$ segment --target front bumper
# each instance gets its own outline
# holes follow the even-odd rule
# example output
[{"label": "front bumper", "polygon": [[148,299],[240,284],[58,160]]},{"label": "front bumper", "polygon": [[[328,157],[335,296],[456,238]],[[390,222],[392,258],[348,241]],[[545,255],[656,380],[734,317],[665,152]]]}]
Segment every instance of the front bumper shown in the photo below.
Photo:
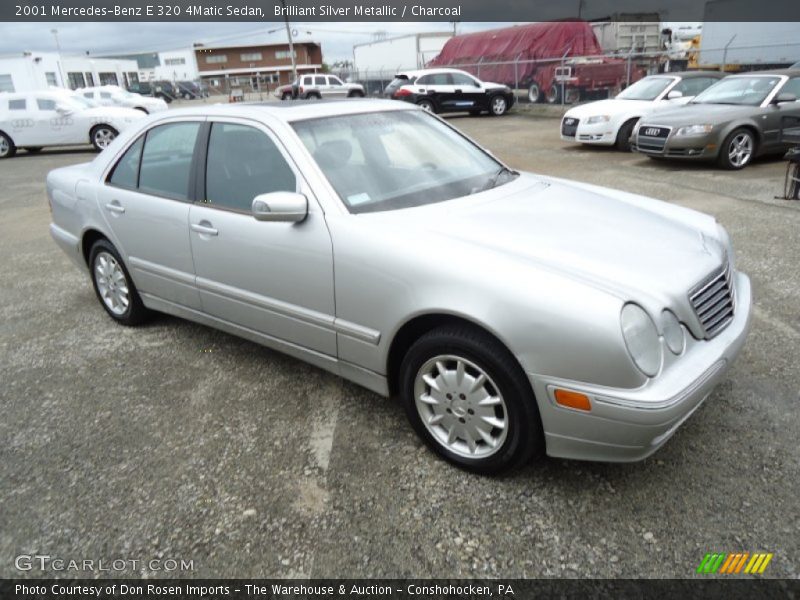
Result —
[{"label": "front bumper", "polygon": [[[633,151],[648,155],[668,158],[694,160],[713,160],[718,156],[719,146],[715,135],[711,134],[699,136],[676,137],[672,132],[665,141],[651,139],[641,135],[637,132],[631,139],[631,147]],[[641,126],[640,130],[647,127]]]},{"label": "front bumper", "polygon": [[[672,367],[640,388],[632,390],[607,388],[578,382],[559,380],[528,373],[537,398],[545,436],[548,456],[596,461],[627,462],[642,460],[660,448],[703,402],[724,376],[744,344],[749,329],[752,298],[749,278],[741,272],[736,274],[736,313],[733,320],[719,335],[708,341],[693,341]],[[555,403],[553,391],[557,388],[576,391],[590,396],[592,409],[588,412],[563,407]]]},{"label": "front bumper", "polygon": [[561,132],[561,139],[565,141],[574,142],[585,144],[612,145],[616,143],[616,132],[610,122],[606,122],[587,124],[583,121],[579,122],[577,128],[574,129],[574,135],[567,135],[563,132],[567,130],[564,125],[562,119]]}]

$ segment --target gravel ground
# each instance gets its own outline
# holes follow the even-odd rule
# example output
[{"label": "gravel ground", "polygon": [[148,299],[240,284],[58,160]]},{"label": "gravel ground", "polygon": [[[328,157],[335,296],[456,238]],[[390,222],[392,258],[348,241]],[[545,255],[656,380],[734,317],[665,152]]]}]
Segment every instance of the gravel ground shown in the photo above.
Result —
[{"label": "gravel ground", "polygon": [[798,484],[800,356],[800,205],[772,199],[781,190],[784,162],[764,160],[739,173],[721,172],[704,165],[658,163],[636,155],[572,147],[557,140],[558,120],[521,115],[451,120],[516,168],[573,178],[646,194],[711,213],[729,229],[737,248],[739,265],[753,280],[756,300],[752,333],[737,363],[713,395],[655,456],[637,465],[596,464],[549,459],[499,479],[468,475],[433,457],[409,430],[400,406],[317,369],[229,335],[166,316],[136,330],[116,326],[98,306],[87,276],[77,271],[49,238],[44,178],[48,169],[92,159],[88,151],[47,151],[0,162],[0,441],[0,577],[18,576],[14,556],[39,553],[67,559],[192,560],[192,571],[127,570],[117,574],[247,577],[361,577],[691,577],[706,551],[764,551],[776,554],[765,576],[797,578],[800,552]]}]

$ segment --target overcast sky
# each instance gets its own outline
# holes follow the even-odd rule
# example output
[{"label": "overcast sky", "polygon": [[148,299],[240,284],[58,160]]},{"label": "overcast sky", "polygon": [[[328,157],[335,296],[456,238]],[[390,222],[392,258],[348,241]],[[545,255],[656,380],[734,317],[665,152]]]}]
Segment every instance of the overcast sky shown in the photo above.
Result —
[{"label": "overcast sky", "polygon": [[[63,54],[103,54],[170,50],[189,47],[195,42],[216,43],[278,43],[287,40],[283,21],[274,23],[112,23],[0,23],[0,55],[16,54],[26,51],[56,51],[56,45],[52,29],[56,29]],[[446,22],[398,22],[376,23],[355,22],[351,23],[334,22],[291,23],[291,28],[298,31],[298,40],[312,40],[321,42],[325,61],[331,63],[340,60],[352,60],[352,44],[372,41],[375,32],[383,32],[389,37],[411,33],[434,31],[451,31],[453,26]],[[458,23],[458,33],[505,26],[511,23]]]}]

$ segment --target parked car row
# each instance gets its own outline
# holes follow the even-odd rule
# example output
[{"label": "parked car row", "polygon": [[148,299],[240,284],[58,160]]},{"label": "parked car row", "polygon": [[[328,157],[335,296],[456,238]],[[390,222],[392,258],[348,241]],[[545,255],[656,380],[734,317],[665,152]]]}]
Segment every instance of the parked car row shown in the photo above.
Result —
[{"label": "parked car row", "polygon": [[789,147],[781,138],[782,123],[788,118],[800,118],[800,69],[782,69],[724,76],[719,73],[705,72],[671,73],[646,77],[628,88],[614,99],[589,103],[570,109],[561,120],[561,136],[563,140],[589,144],[614,145],[621,150],[633,150],[654,159],[676,159],[715,162],[724,169],[742,169],[758,156],[785,152]]},{"label": "parked car row", "polygon": [[67,90],[53,90],[41,92],[19,93],[0,93],[0,159],[13,157],[19,148],[31,153],[39,152],[43,147],[70,145],[92,144],[97,151],[105,149],[119,133],[146,116],[143,111],[121,106],[109,106],[101,105],[81,95],[76,95]]}]

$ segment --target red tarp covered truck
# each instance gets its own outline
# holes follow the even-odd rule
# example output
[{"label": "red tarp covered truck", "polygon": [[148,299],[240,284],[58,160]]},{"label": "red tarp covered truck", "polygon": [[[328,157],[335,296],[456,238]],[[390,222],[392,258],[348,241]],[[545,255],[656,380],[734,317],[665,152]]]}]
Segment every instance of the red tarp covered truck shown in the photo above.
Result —
[{"label": "red tarp covered truck", "polygon": [[[628,79],[626,60],[603,57],[600,45],[589,23],[582,21],[561,21],[557,22],[543,22],[460,35],[448,40],[439,55],[429,63],[429,67],[457,66],[474,74],[483,80],[506,84],[513,88],[527,88],[530,101],[537,102],[546,100],[552,103],[561,102],[562,84],[568,101],[593,96],[606,97],[622,88]],[[636,81],[645,74],[639,69],[631,67],[630,82]]]}]

